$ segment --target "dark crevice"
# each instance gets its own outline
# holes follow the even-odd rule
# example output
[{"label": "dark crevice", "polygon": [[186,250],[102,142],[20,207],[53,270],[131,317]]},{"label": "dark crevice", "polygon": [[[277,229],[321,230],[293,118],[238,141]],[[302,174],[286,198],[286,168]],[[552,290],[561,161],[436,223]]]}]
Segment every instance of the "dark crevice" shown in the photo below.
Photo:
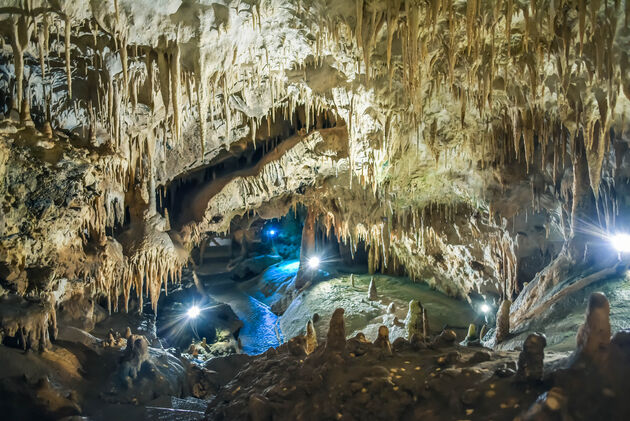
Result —
[{"label": "dark crevice", "polygon": [[[255,167],[261,160],[285,141],[298,133],[303,133],[315,129],[324,129],[336,127],[338,122],[332,114],[325,111],[320,112],[311,120],[308,131],[305,123],[304,106],[296,107],[291,120],[280,120],[279,111],[275,114],[275,122],[268,123],[265,117],[260,124],[255,146],[250,136],[232,144],[229,150],[222,150],[208,165],[179,176],[175,178],[165,186],[158,186],[156,190],[157,204],[157,209],[163,216],[167,208],[171,222],[178,221],[181,214],[190,204],[184,199],[191,197],[204,186],[216,179],[228,176],[235,172]],[[271,127],[271,136],[267,127]]]}]

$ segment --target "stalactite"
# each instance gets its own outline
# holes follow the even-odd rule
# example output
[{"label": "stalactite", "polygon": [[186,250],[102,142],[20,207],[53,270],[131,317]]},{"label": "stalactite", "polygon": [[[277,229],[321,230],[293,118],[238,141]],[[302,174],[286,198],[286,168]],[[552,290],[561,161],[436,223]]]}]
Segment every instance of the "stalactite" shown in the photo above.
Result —
[{"label": "stalactite", "polygon": [[13,26],[12,43],[16,80],[16,92],[17,96],[16,107],[21,107],[23,100],[23,89],[24,67],[24,61],[23,52],[28,40],[25,40],[23,36],[27,34],[27,24],[26,20],[22,15],[16,19],[18,20],[13,20]]},{"label": "stalactite", "polygon": [[181,76],[180,51],[178,43],[174,43],[173,50],[170,60],[170,70],[171,92],[173,115],[173,136],[176,141],[179,140],[181,133],[181,123],[180,96]]},{"label": "stalactite", "polygon": [[[222,81],[223,87],[222,85],[223,92],[224,108],[224,112],[225,124],[226,130],[224,143],[228,146],[229,142],[231,129],[231,121],[229,102],[229,92],[227,86],[227,75],[224,75]],[[268,131],[269,135],[271,133],[270,128]],[[270,119],[268,116],[268,121]]]},{"label": "stalactite", "polygon": [[68,91],[68,97],[72,99],[72,81],[71,58],[71,17],[68,15],[66,15],[65,20],[65,27],[64,25],[65,33],[64,37],[65,49],[65,60],[66,72]]},{"label": "stalactite", "polygon": [[160,89],[163,103],[166,113],[168,113],[169,106],[170,102],[170,84],[169,65],[166,53],[164,51],[158,50],[157,53],[157,60],[159,76],[160,85]]}]

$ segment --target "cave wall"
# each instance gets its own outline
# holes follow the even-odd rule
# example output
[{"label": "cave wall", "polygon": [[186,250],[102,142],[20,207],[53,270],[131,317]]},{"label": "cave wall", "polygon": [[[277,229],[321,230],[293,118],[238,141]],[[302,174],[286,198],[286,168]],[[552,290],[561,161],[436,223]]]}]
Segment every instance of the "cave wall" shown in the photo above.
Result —
[{"label": "cave wall", "polygon": [[[111,309],[126,308],[130,295],[148,295],[154,306],[163,287],[178,277],[191,249],[209,233],[226,233],[231,219],[251,211],[270,219],[303,204],[350,249],[366,244],[371,271],[403,268],[412,278],[425,281],[448,294],[465,298],[477,293],[490,299],[516,296],[528,283],[527,291],[545,287],[536,274],[561,255],[576,260],[570,249],[598,248],[596,241],[621,225],[619,218],[627,208],[628,146],[624,134],[630,84],[627,66],[629,6],[623,1],[371,1],[199,1],[3,1],[1,5],[0,98],[5,117],[0,134],[0,246],[0,280],[3,295],[26,297],[39,304],[64,301],[69,285],[108,299]],[[188,211],[173,225],[159,193],[180,175],[208,168],[228,152],[237,157],[273,137],[283,140],[255,165],[212,181],[183,199]]]}]

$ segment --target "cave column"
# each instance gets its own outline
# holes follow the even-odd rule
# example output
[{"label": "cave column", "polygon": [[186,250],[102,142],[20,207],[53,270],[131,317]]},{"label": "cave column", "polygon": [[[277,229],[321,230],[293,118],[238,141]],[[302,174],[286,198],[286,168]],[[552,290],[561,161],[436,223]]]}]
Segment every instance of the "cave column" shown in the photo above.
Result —
[{"label": "cave column", "polygon": [[580,132],[576,137],[572,162],[574,175],[573,184],[573,192],[571,218],[571,236],[568,243],[568,253],[570,258],[577,263],[581,263],[586,260],[587,246],[589,238],[588,231],[586,224],[596,221],[596,212],[594,195],[590,186],[589,173],[583,134]]},{"label": "cave column", "polygon": [[302,232],[299,267],[296,282],[296,288],[302,288],[310,278],[307,262],[310,257],[314,255],[316,247],[315,226],[315,213],[310,209],[308,209]]}]

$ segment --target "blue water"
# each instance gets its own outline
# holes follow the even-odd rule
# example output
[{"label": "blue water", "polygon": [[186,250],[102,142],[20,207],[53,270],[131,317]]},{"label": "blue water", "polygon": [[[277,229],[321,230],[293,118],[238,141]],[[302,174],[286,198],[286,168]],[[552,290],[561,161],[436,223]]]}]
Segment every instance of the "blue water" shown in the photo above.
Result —
[{"label": "blue water", "polygon": [[206,284],[206,291],[217,301],[228,303],[239,318],[243,321],[244,325],[240,332],[239,337],[243,347],[243,352],[250,355],[257,355],[263,353],[270,347],[276,347],[281,344],[282,336],[278,322],[278,317],[272,312],[268,306],[240,290],[237,283],[228,278],[228,279],[213,280],[211,284]]}]

